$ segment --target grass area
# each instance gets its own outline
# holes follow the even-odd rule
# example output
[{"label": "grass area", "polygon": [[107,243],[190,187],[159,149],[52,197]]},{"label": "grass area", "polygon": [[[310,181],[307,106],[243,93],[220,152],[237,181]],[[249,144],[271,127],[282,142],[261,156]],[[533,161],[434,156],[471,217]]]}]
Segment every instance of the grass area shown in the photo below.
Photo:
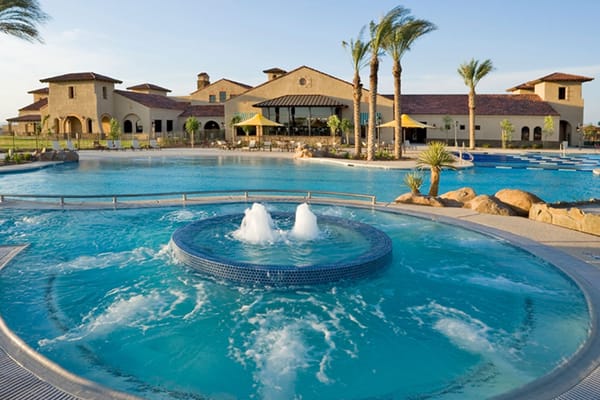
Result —
[{"label": "grass area", "polygon": [[[38,149],[40,150],[44,148],[51,149],[52,145],[53,139],[39,138],[36,143],[36,137],[24,137],[0,136],[0,151],[5,152],[9,149],[13,149],[17,152],[32,152]],[[95,147],[94,143],[95,141],[91,139],[82,139],[78,140],[74,139],[72,141],[75,147],[79,149],[94,149]],[[121,140],[121,144],[123,148],[131,148],[131,140]],[[67,147],[67,140],[58,140],[59,146],[63,149]],[[106,140],[101,140],[99,145],[106,146]]]}]

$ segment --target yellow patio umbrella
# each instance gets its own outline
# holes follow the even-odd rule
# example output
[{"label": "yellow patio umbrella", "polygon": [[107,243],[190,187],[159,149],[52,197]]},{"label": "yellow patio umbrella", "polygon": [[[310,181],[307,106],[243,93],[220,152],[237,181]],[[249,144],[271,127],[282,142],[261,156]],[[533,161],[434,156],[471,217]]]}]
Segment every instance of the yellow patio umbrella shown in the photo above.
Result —
[{"label": "yellow patio umbrella", "polygon": [[261,114],[257,114],[252,117],[244,121],[234,124],[234,126],[257,126],[257,136],[260,142],[260,136],[262,136],[262,127],[274,127],[283,126],[283,124],[270,120],[265,117]]},{"label": "yellow patio umbrella", "polygon": [[[403,128],[436,128],[434,127],[417,121],[406,114],[401,114],[401,124]],[[391,128],[395,127],[395,120],[393,120],[377,126],[380,128],[386,128],[390,127]]]}]

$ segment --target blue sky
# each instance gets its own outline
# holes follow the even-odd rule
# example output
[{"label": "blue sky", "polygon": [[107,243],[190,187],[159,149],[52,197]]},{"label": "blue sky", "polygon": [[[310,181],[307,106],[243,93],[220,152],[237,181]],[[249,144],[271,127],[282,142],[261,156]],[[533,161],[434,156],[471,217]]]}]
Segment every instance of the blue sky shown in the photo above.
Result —
[{"label": "blue sky", "polygon": [[[477,85],[477,93],[505,93],[506,89],[553,72],[564,72],[593,77],[594,81],[582,85],[585,107],[584,122],[598,124],[600,120],[600,52],[597,29],[600,3],[594,0],[573,0],[568,2],[555,0],[504,1],[496,0],[407,0],[402,2],[385,0],[249,0],[172,0],[167,2],[154,0],[40,0],[41,7],[52,17],[41,29],[45,44],[33,44],[5,35],[0,35],[0,122],[17,115],[17,110],[32,102],[26,91],[43,87],[39,79],[71,72],[94,71],[123,81],[119,88],[149,82],[171,89],[173,95],[185,95],[195,90],[197,73],[206,71],[213,82],[223,77],[254,86],[265,81],[263,70],[274,67],[290,70],[306,65],[351,82],[353,72],[349,54],[341,45],[341,41],[356,38],[362,27],[397,5],[408,7],[414,16],[432,21],[439,29],[418,40],[403,59],[402,93],[466,93],[466,88],[456,71],[460,64],[472,58],[492,60],[496,69]],[[380,70],[379,93],[392,93],[391,64],[388,57],[383,57]],[[360,75],[368,87],[368,67]]]}]

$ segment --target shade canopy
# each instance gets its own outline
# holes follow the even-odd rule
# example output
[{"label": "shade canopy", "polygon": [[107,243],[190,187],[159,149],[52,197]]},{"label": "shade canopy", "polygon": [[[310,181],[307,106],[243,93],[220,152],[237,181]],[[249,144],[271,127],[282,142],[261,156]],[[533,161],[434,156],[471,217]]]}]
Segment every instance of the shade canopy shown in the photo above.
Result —
[{"label": "shade canopy", "polygon": [[252,117],[244,121],[234,124],[236,126],[270,126],[274,127],[283,126],[283,125],[274,121],[268,119],[261,114],[257,114]]},{"label": "shade canopy", "polygon": [[[401,124],[403,128],[436,128],[434,127],[417,121],[406,114],[401,114]],[[391,128],[395,127],[395,120],[393,120],[377,126],[380,128]]]}]

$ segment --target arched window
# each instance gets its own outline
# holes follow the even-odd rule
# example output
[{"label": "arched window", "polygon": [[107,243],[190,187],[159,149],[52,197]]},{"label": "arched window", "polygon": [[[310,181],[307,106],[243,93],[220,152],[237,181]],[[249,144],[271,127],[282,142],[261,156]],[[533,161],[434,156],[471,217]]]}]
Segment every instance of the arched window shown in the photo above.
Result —
[{"label": "arched window", "polygon": [[529,141],[530,139],[530,131],[529,127],[523,127],[521,130],[521,140],[524,141]]},{"label": "arched window", "polygon": [[534,140],[537,141],[542,140],[542,128],[538,126],[534,128]]},{"label": "arched window", "polygon": [[133,133],[133,125],[131,121],[129,120],[125,120],[123,124],[123,132],[126,133]]},{"label": "arched window", "polygon": [[140,120],[137,120],[136,123],[136,133],[142,133],[143,131],[143,125]]}]

